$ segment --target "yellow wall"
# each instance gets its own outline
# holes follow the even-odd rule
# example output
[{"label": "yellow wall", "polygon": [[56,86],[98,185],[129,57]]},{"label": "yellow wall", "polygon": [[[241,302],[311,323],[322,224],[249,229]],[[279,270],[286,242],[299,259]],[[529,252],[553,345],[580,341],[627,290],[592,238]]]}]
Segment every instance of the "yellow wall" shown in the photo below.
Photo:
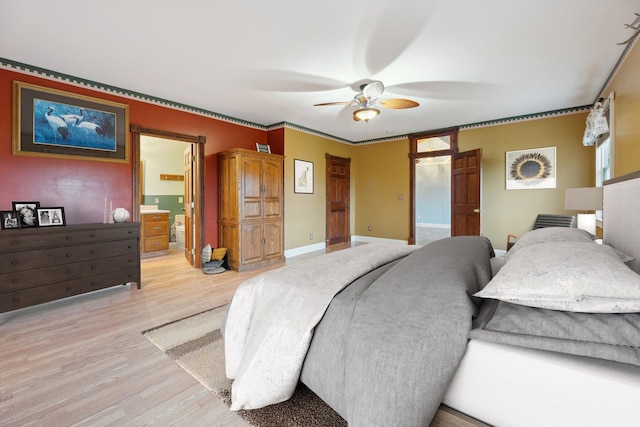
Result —
[{"label": "yellow wall", "polygon": [[637,43],[629,53],[619,70],[603,92],[603,96],[608,96],[611,92],[615,92],[614,109],[614,151],[613,178],[640,170],[640,48]]},{"label": "yellow wall", "polygon": [[[483,148],[482,178],[482,234],[488,237],[497,249],[505,249],[507,233],[521,234],[530,229],[538,213],[575,214],[564,210],[564,188],[591,186],[594,182],[594,148],[581,145],[587,113],[567,115],[459,131],[459,151]],[[410,199],[409,140],[405,139],[388,142],[352,146],[292,129],[285,129],[285,249],[292,249],[324,241],[326,231],[325,214],[325,153],[351,158],[351,233],[359,236],[408,241],[409,233]],[[556,189],[505,190],[506,151],[539,148],[556,147]],[[293,194],[293,159],[300,159],[314,162],[314,194]],[[314,233],[314,240],[309,239],[309,233]]]},{"label": "yellow wall", "polygon": [[[285,165],[284,169],[285,195],[285,246],[286,250],[324,242],[326,235],[326,217],[325,213],[326,193],[326,185],[325,154],[348,158],[352,157],[353,146],[292,129],[285,128]],[[294,193],[293,183],[294,179],[294,159],[309,161],[314,163],[314,194],[309,194]],[[351,231],[353,235],[354,225],[354,207],[356,200],[356,194],[353,176],[357,170],[357,166],[352,159],[351,166]],[[308,237],[313,233],[313,241]]]},{"label": "yellow wall", "polygon": [[[495,248],[505,249],[507,234],[512,233],[518,235],[530,230],[538,213],[559,214],[576,214],[564,210],[564,193],[566,188],[594,186],[594,147],[583,147],[582,141],[585,125],[586,113],[582,113],[474,129],[462,130],[459,134],[459,142],[460,152],[482,147],[482,177],[481,232],[491,240]],[[556,147],[556,189],[538,189],[506,190],[505,178],[506,174],[506,151],[540,148],[545,147]]]},{"label": "yellow wall", "polygon": [[[459,131],[459,151],[483,148],[482,217],[482,234],[488,237],[497,249],[505,249],[507,233],[520,235],[530,229],[538,213],[575,214],[564,210],[564,189],[595,185],[595,148],[581,146],[587,112]],[[387,142],[353,146],[286,128],[285,141],[285,248],[291,249],[325,241],[325,153],[351,158],[351,231],[354,235],[401,240],[407,240],[409,235],[409,144],[407,139]],[[638,47],[628,55],[617,74],[605,90],[605,95],[612,91],[616,93],[614,108],[615,130],[614,177],[640,170],[640,51]],[[506,151],[537,148],[556,147],[556,189],[505,190]],[[293,194],[293,162],[294,158],[313,161],[315,168],[315,193],[311,195]],[[314,233],[314,241],[309,241],[309,233]]]},{"label": "yellow wall", "polygon": [[[409,139],[395,141],[356,146],[354,152],[354,162],[359,166],[354,178],[358,191],[358,199],[355,205],[356,209],[355,234],[361,236],[405,240],[409,238],[410,191],[409,150]],[[372,230],[367,230],[370,225]]]}]

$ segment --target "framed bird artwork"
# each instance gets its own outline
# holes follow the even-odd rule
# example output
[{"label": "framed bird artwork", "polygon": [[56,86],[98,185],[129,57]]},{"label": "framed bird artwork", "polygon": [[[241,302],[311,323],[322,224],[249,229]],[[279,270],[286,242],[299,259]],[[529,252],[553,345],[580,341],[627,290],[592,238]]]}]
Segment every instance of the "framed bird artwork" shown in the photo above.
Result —
[{"label": "framed bird artwork", "polygon": [[14,81],[13,86],[14,95],[13,134],[13,154],[26,156],[80,158],[91,160],[129,163],[129,113],[128,105]]}]

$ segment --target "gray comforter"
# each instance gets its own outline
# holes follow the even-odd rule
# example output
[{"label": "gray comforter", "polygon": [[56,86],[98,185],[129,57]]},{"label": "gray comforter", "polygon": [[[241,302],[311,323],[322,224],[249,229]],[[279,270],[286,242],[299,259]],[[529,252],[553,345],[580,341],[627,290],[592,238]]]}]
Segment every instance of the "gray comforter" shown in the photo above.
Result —
[{"label": "gray comforter", "polygon": [[492,306],[478,328],[471,331],[470,338],[491,342],[602,359],[640,366],[640,313],[611,314],[607,313],[584,313],[549,310],[518,305],[503,302],[489,301]]},{"label": "gray comforter", "polygon": [[477,308],[470,295],[483,287],[491,278],[490,257],[494,255],[491,243],[485,237],[465,236],[436,241],[393,263],[380,268],[357,280],[335,297],[317,327],[302,370],[301,380],[346,419],[350,426],[421,427],[429,425],[438,408],[465,350],[468,336]]}]

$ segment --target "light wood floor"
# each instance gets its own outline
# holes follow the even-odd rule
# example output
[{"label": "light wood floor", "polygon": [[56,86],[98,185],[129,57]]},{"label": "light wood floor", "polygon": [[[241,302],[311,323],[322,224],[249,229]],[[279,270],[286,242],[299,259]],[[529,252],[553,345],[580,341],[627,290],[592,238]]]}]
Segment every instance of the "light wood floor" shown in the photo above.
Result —
[{"label": "light wood floor", "polygon": [[[142,331],[228,302],[238,284],[259,272],[228,272],[217,275],[206,275],[188,265],[181,253],[142,260],[142,290],[126,285],[0,315],[0,426],[69,426],[73,425],[108,426],[178,425],[183,426],[246,426],[244,422],[199,383],[142,336]],[[315,255],[305,255],[295,260]]]},{"label": "light wood floor", "polygon": [[[227,303],[240,283],[264,270],[239,273],[231,270],[218,275],[206,275],[188,265],[180,251],[168,256],[142,260],[142,289],[126,285],[16,311],[0,314],[0,426],[169,426],[248,427],[246,423],[196,380],[141,335],[144,330]],[[431,427],[466,427],[482,425],[440,411]],[[289,263],[316,256],[326,251],[320,251],[290,259]],[[331,250],[338,250],[349,246],[333,246]]]}]

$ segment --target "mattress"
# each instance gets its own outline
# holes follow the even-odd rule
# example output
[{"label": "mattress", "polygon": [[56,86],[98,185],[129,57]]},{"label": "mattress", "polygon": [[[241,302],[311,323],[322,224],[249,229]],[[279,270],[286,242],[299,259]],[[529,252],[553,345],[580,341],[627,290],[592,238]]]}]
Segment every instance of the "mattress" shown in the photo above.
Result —
[{"label": "mattress", "polygon": [[589,358],[515,347],[476,340],[470,340],[466,353],[445,396],[443,403],[465,414],[494,426],[522,427],[557,426],[569,427],[638,426],[640,421],[640,368],[630,365]]}]

